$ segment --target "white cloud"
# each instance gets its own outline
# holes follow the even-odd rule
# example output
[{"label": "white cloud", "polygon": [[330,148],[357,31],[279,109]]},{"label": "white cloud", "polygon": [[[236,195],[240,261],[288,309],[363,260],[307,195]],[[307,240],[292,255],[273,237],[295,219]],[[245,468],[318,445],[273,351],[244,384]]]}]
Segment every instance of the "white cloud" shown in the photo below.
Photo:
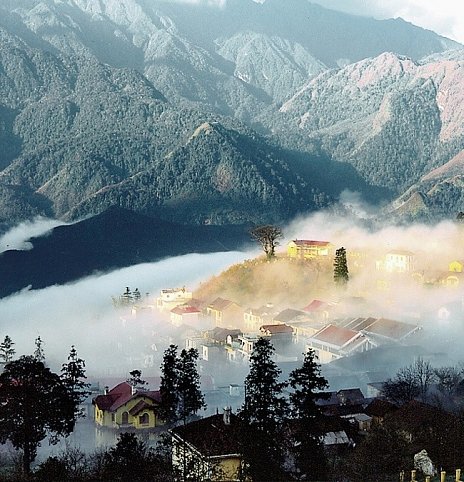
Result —
[{"label": "white cloud", "polygon": [[14,227],[2,236],[0,238],[0,252],[13,249],[20,250],[27,250],[32,248],[32,244],[29,242],[29,238],[41,236],[49,232],[54,228],[65,223],[61,221],[39,217],[38,217],[31,221],[26,221]]},{"label": "white cloud", "polygon": [[123,293],[126,286],[139,289],[143,297],[148,291],[150,303],[158,296],[161,289],[183,286],[193,289],[201,282],[220,272],[233,263],[240,262],[254,254],[239,252],[226,252],[209,254],[191,254],[167,259],[159,262],[142,264],[118,270],[105,275],[90,277],[72,284],[51,287],[41,290],[23,292],[0,300],[0,342],[7,333],[16,344],[17,355],[33,353],[35,338],[40,335],[45,344],[45,355],[52,368],[59,369],[73,343],[76,347],[80,356],[86,360],[88,374],[114,373],[124,362],[123,355],[137,355],[145,344],[156,343],[161,351],[165,349],[161,340],[150,334],[152,330],[168,329],[154,312],[144,324],[138,319],[126,326],[121,321],[121,315],[131,316],[113,308],[111,298]]}]

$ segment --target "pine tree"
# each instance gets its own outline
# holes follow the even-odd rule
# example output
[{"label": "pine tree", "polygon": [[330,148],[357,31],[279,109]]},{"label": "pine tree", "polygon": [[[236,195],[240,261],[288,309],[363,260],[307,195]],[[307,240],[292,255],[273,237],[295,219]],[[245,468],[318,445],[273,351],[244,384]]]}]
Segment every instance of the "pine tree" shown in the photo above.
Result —
[{"label": "pine tree", "polygon": [[179,361],[177,355],[177,346],[172,344],[164,352],[161,368],[161,382],[160,386],[161,404],[159,414],[161,418],[169,424],[173,424],[177,420],[178,394]]},{"label": "pine tree", "polygon": [[45,356],[43,348],[43,342],[40,336],[40,334],[35,340],[35,349],[33,355],[36,360],[40,362],[45,362]]},{"label": "pine tree", "polygon": [[197,370],[198,351],[193,348],[187,350],[183,349],[180,354],[178,366],[179,370],[178,384],[177,384],[179,403],[179,410],[178,412],[179,418],[185,422],[188,418],[193,415],[206,406],[203,395],[200,388],[200,377]]},{"label": "pine tree", "polygon": [[75,418],[81,417],[85,415],[84,411],[79,406],[87,397],[91,393],[89,390],[90,384],[86,382],[85,361],[78,357],[77,351],[72,344],[68,358],[68,362],[62,365],[61,374],[61,378],[70,395],[71,406],[74,411]]},{"label": "pine tree", "polygon": [[283,427],[288,407],[288,403],[282,392],[287,383],[279,382],[280,370],[272,358],[274,352],[274,348],[268,339],[260,338],[255,344],[250,360],[250,371],[245,380],[245,401],[240,415],[247,430],[243,435],[243,450],[245,462],[252,480],[279,480],[283,478],[282,467],[284,459]]},{"label": "pine tree", "polygon": [[335,254],[334,265],[334,281],[337,285],[342,286],[346,285],[349,280],[349,275],[346,256],[346,251],[344,247],[340,247],[342,248],[337,249]]},{"label": "pine tree", "polygon": [[121,304],[124,305],[128,305],[132,303],[133,301],[133,295],[130,289],[130,287],[126,287],[126,291],[122,294],[120,298],[121,300]]},{"label": "pine tree", "polygon": [[179,357],[177,354],[177,346],[171,344],[164,354],[161,369],[162,373],[160,390],[161,398],[160,417],[164,419],[167,423],[174,423],[181,420],[185,423],[189,417],[195,414],[201,409],[206,406],[203,395],[200,389],[200,377],[197,370],[198,351],[194,349],[182,350]]},{"label": "pine tree", "polygon": [[319,407],[316,402],[321,399],[326,399],[328,395],[320,392],[328,387],[328,382],[320,373],[320,366],[317,362],[317,356],[311,348],[305,353],[302,367],[296,369],[291,372],[289,378],[289,384],[292,389],[290,396],[291,412],[294,422],[292,432],[294,457],[299,477],[305,480],[310,476],[316,480],[323,479],[327,470],[327,463],[321,440],[323,434],[322,423],[323,416]]},{"label": "pine tree", "polygon": [[13,358],[16,352],[13,346],[15,344],[12,340],[8,335],[6,335],[3,342],[0,345],[0,362],[7,363],[13,360]]}]

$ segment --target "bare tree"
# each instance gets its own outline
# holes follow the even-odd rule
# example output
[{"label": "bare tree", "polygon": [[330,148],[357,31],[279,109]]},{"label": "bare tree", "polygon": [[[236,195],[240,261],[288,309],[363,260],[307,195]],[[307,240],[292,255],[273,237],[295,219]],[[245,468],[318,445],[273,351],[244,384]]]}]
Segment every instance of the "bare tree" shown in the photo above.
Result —
[{"label": "bare tree", "polygon": [[262,226],[259,226],[255,228],[250,232],[252,239],[256,240],[261,246],[263,250],[266,255],[267,259],[272,259],[275,255],[275,249],[279,244],[278,239],[282,238],[283,234],[281,228],[276,226],[270,225],[266,225]]},{"label": "bare tree", "polygon": [[427,398],[429,388],[436,376],[434,370],[429,362],[419,358],[412,364],[406,367],[401,368],[397,373],[395,378],[387,380],[384,384],[382,390],[384,396],[394,402],[402,404],[420,397],[424,402]]}]

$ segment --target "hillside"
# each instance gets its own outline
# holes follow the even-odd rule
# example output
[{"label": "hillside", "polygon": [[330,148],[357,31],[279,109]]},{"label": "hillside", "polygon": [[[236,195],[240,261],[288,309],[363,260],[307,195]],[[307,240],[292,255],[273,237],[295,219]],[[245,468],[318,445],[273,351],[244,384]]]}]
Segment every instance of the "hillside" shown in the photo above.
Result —
[{"label": "hillside", "polygon": [[[392,203],[387,212],[392,215],[401,220],[410,220],[418,217],[432,219],[442,219],[447,217],[450,219],[455,219],[457,214],[463,210],[464,202],[464,151],[461,151],[447,163],[431,171],[423,177],[394,202]],[[420,205],[416,202],[420,198]]]},{"label": "hillside", "polygon": [[19,0],[0,5],[0,25],[17,33],[37,47],[66,54],[93,55],[100,61],[116,67],[136,68],[168,97],[187,100],[224,114],[231,114],[245,121],[251,121],[268,106],[287,98],[309,77],[325,69],[347,64],[388,51],[418,59],[430,54],[458,47],[457,43],[399,20],[382,21],[349,15],[325,9],[306,0],[268,0],[262,4],[249,0],[236,0],[224,3],[222,7],[156,0],[108,0],[96,2],[73,0],[43,2],[39,0]]},{"label": "hillside", "polygon": [[242,226],[192,226],[178,225],[118,208],[112,208],[97,216],[74,224],[56,227],[48,235],[30,239],[34,249],[26,251],[9,250],[0,254],[0,297],[7,296],[29,286],[33,289],[38,289],[53,285],[71,282],[83,277],[141,263],[151,262],[168,257],[192,253],[204,253],[235,250],[241,249],[250,241],[247,229]]},{"label": "hillside", "polygon": [[302,262],[282,255],[269,262],[263,257],[248,260],[243,263],[232,266],[221,274],[202,283],[194,293],[195,298],[212,301],[217,297],[221,297],[232,300],[238,303],[244,308],[257,308],[271,302],[278,311],[290,307],[301,309],[308,304],[315,298],[320,297],[326,300],[330,298],[333,285],[333,270],[332,265],[333,259],[323,260],[313,260]]},{"label": "hillside", "polygon": [[[215,223],[276,222],[325,205],[351,182],[354,189],[364,183],[354,174],[350,180],[335,186],[314,174],[323,161],[312,155],[315,167],[306,172],[294,160],[302,157],[278,148],[271,140],[258,135],[239,122],[172,104],[137,71],[115,69],[91,59],[56,55],[32,48],[21,40],[0,30],[3,41],[0,47],[0,84],[7,87],[0,91],[0,99],[5,114],[0,131],[0,143],[6,153],[2,158],[4,168],[0,175],[0,223],[7,225],[37,214],[71,220],[98,213],[114,205],[180,222]],[[328,162],[334,171],[346,172],[345,166]],[[257,211],[249,211],[249,203],[255,204]]]},{"label": "hillside", "polygon": [[348,161],[369,184],[388,189],[393,194],[399,195],[432,169],[444,164],[462,149],[464,138],[464,113],[462,99],[464,72],[464,52],[460,51],[451,55],[431,57],[421,62],[415,62],[409,58],[387,53],[352,64],[342,69],[325,72],[310,81],[282,106],[281,113],[303,132],[311,140],[320,143],[335,159]]}]

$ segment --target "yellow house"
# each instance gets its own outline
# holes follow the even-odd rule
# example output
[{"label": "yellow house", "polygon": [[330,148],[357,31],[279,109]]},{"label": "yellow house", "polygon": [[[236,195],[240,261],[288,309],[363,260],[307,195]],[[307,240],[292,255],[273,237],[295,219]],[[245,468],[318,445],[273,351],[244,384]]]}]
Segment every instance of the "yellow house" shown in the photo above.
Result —
[{"label": "yellow house", "polygon": [[331,243],[327,241],[307,240],[297,240],[290,241],[287,246],[287,256],[291,258],[310,259],[318,257],[326,257],[330,255],[333,247]]},{"label": "yellow house", "polygon": [[449,272],[454,272],[461,273],[463,272],[464,262],[464,261],[460,261],[456,260],[449,263]]},{"label": "yellow house", "polygon": [[95,423],[100,426],[110,428],[123,428],[150,429],[163,424],[157,416],[157,408],[161,402],[160,391],[137,390],[132,385],[127,382],[123,382],[104,394],[93,398]]},{"label": "yellow house", "polygon": [[231,327],[235,328],[240,325],[243,319],[243,310],[241,306],[232,301],[218,297],[210,304],[206,307],[207,316],[209,317],[216,327],[222,327],[224,328]]},{"label": "yellow house", "polygon": [[198,480],[231,481],[236,481],[240,480],[242,461],[240,450],[240,423],[238,417],[230,413],[230,409],[226,408],[223,415],[218,414],[195,421],[182,426],[175,427],[170,431],[172,438],[172,457],[173,465],[179,469],[181,473],[185,470],[187,479]]}]

